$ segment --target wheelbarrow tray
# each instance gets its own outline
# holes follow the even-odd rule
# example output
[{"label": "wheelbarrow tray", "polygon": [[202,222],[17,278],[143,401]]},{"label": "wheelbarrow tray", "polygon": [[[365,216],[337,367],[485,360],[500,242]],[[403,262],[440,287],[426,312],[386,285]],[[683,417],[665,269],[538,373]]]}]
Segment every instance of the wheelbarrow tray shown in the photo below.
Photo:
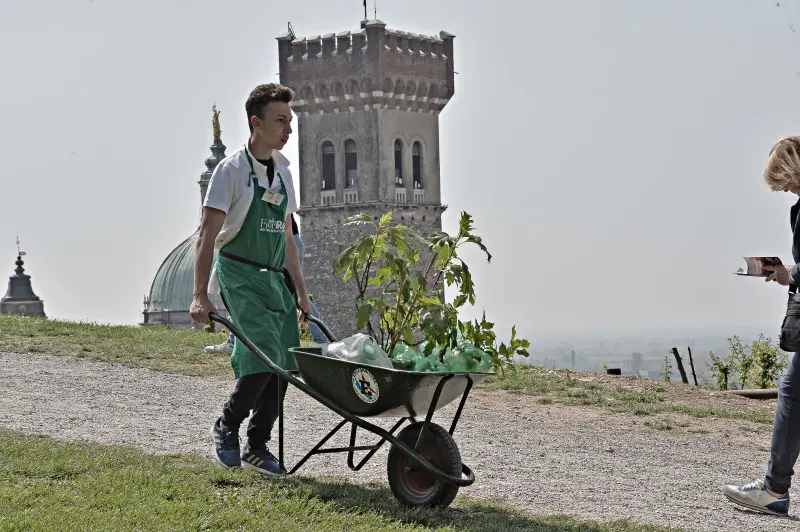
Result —
[{"label": "wheelbarrow tray", "polygon": [[301,347],[290,349],[294,356],[299,373],[304,381],[331,401],[353,414],[363,417],[406,417],[413,418],[426,415],[431,407],[437,388],[445,377],[450,377],[443,383],[434,411],[463,396],[471,378],[472,384],[480,383],[493,373],[475,372],[417,372],[366,365],[323,355],[321,347]]}]

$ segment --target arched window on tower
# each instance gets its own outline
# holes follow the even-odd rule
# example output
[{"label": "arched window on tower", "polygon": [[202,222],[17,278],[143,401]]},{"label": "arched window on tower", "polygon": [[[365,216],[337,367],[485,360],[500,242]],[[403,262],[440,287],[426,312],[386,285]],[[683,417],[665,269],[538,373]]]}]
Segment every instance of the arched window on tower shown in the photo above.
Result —
[{"label": "arched window on tower", "polygon": [[321,186],[322,190],[335,190],[335,170],[336,166],[335,161],[335,152],[334,145],[330,142],[325,142],[322,146],[322,177]]},{"label": "arched window on tower", "polygon": [[394,156],[395,178],[395,183],[398,187],[403,185],[403,166],[402,162],[403,158],[403,144],[401,140],[397,139],[394,144]]},{"label": "arched window on tower", "polygon": [[412,162],[413,184],[413,189],[423,189],[422,180],[422,148],[421,143],[417,141],[412,145]]},{"label": "arched window on tower", "polygon": [[345,188],[354,187],[358,187],[358,154],[355,140],[349,139],[344,143],[345,159]]}]

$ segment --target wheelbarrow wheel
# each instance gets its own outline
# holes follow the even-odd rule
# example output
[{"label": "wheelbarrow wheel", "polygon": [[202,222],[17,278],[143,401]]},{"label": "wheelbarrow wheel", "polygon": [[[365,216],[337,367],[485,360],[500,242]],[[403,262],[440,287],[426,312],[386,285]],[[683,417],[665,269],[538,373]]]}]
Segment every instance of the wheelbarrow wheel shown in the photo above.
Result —
[{"label": "wheelbarrow wheel", "polygon": [[[388,454],[387,471],[390,488],[399,501],[409,507],[448,507],[456,496],[460,486],[444,482],[428,472],[406,454],[403,450],[393,445]],[[455,442],[449,433],[442,427],[433,423],[429,423],[418,453],[443,472],[459,478],[462,472],[462,464],[460,454]],[[416,445],[423,423],[418,421],[404,428],[397,436],[399,440],[413,449]]]}]

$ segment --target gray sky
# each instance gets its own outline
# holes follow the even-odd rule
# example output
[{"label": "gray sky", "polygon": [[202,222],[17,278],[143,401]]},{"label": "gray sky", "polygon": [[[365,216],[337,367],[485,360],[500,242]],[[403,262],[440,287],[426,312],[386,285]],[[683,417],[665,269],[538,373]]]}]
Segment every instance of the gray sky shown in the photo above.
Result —
[{"label": "gray sky", "polygon": [[[776,254],[791,262],[788,208],[795,198],[767,190],[761,176],[768,149],[781,136],[800,133],[800,0],[738,0],[473,2],[463,9],[446,0],[378,1],[378,17],[395,29],[432,35],[443,29],[455,34],[456,94],[440,117],[442,195],[446,204],[445,229],[454,231],[460,210],[470,211],[495,260],[489,265],[470,252],[480,304],[497,324],[534,329],[722,328],[732,334],[743,326],[760,327],[774,337],[784,311],[785,289],[732,275],[749,254]],[[0,16],[0,144],[4,160],[0,183],[0,270],[4,279],[13,273],[17,231],[27,254],[27,269],[52,318],[131,324],[141,321],[142,300],[163,258],[195,229],[199,214],[198,180],[211,142],[211,105],[220,107],[223,138],[229,153],[245,141],[247,129],[243,108],[248,91],[258,83],[277,80],[277,37],[290,20],[298,37],[357,29],[364,9],[358,0],[330,2],[184,1],[45,0],[5,3]],[[295,137],[285,152],[296,163]]]}]

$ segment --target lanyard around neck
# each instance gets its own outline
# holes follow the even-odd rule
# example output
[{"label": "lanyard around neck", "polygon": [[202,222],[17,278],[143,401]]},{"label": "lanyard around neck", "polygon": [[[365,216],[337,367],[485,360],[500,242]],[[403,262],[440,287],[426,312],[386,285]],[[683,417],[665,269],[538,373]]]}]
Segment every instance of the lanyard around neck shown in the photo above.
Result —
[{"label": "lanyard around neck", "polygon": [[[250,187],[251,180],[256,183],[257,177],[252,160],[248,150],[247,145],[244,145],[246,158],[247,158],[250,168],[250,172],[248,177],[247,186]],[[275,175],[280,181],[283,185],[283,180],[281,174],[275,169]]]},{"label": "lanyard around neck", "polygon": [[248,177],[247,186],[250,187],[251,181],[255,181],[257,178],[252,160],[248,149],[245,144],[245,154],[250,167],[250,173]]}]

